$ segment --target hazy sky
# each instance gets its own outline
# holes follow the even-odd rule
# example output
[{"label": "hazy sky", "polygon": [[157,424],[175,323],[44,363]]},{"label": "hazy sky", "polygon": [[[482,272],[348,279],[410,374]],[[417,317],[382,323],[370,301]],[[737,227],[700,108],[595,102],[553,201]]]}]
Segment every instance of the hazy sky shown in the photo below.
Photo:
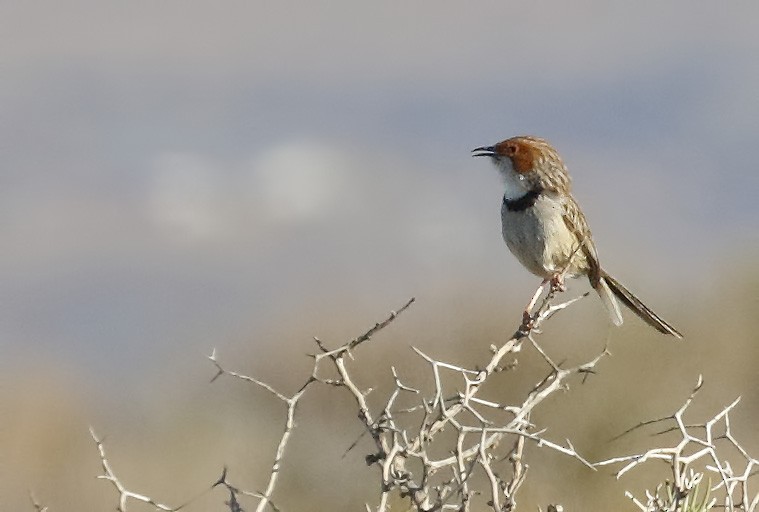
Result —
[{"label": "hazy sky", "polygon": [[181,348],[194,359],[218,343],[285,317],[288,307],[326,312],[348,301],[362,304],[371,319],[410,296],[460,281],[497,287],[513,282],[526,298],[534,281],[513,261],[500,240],[498,178],[484,161],[470,159],[470,149],[521,133],[548,137],[565,157],[606,265],[641,288],[661,283],[670,298],[678,298],[671,281],[716,274],[725,262],[758,253],[759,45],[759,4],[690,2],[371,2],[101,2],[4,2],[0,7],[0,237],[0,345],[8,368],[22,366],[40,356],[90,377],[94,389],[116,375],[137,377]]}]

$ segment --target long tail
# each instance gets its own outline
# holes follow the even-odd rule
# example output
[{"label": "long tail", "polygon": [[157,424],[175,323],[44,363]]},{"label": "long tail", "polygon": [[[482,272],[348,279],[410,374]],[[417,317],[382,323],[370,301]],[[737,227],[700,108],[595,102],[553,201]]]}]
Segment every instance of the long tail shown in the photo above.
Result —
[{"label": "long tail", "polygon": [[[679,339],[683,338],[682,334],[670,324],[659,316],[647,306],[631,292],[615,279],[604,271],[601,271],[601,277],[599,285],[596,289],[604,304],[609,311],[614,325],[620,325],[623,321],[616,301],[614,296],[620,300],[631,310],[645,322],[663,334],[671,335]],[[609,292],[613,292],[613,297]]]}]

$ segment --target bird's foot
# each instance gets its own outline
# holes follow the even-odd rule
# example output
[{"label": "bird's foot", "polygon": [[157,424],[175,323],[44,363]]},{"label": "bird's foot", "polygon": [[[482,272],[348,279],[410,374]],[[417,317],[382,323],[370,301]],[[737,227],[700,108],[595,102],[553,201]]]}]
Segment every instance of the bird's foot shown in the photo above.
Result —
[{"label": "bird's foot", "polygon": [[527,309],[523,313],[522,321],[518,331],[524,335],[528,335],[532,331],[534,330],[535,326],[535,319]]},{"label": "bird's foot", "polygon": [[551,277],[549,283],[550,281],[550,288],[551,292],[562,292],[566,291],[566,287],[564,281],[564,273],[558,273]]}]

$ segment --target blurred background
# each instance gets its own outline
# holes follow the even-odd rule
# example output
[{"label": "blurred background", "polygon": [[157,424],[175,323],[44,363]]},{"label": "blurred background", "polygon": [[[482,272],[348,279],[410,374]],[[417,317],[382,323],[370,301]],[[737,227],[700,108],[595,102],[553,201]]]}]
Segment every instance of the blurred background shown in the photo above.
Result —
[{"label": "blurred background", "polygon": [[[661,416],[679,407],[701,372],[707,380],[699,405],[707,416],[742,394],[734,428],[758,454],[755,426],[759,418],[758,336],[759,176],[756,152],[759,147],[759,4],[560,2],[226,2],[201,5],[180,1],[111,3],[73,2],[4,2],[0,7],[0,378],[0,508],[30,511],[29,488],[53,511],[116,507],[111,487],[95,478],[101,468],[87,426],[105,437],[114,468],[127,486],[176,506],[209,487],[227,463],[235,485],[262,490],[283,420],[283,407],[261,391],[227,379],[208,384],[215,371],[205,357],[216,347],[220,361],[292,393],[310,373],[314,334],[333,346],[362,332],[413,295],[418,302],[358,357],[366,387],[391,383],[390,364],[411,375],[423,373],[408,346],[454,363],[476,365],[486,361],[489,346],[511,334],[538,281],[517,265],[500,238],[500,179],[487,162],[470,158],[470,150],[520,133],[545,136],[560,150],[573,175],[575,192],[589,219],[605,267],[687,335],[681,344],[662,337],[633,317],[620,329],[610,329],[600,303],[592,296],[550,325],[542,339],[555,359],[591,357],[609,338],[613,355],[592,379],[553,402],[544,419],[558,441],[568,436],[590,460],[626,453],[634,445],[606,440],[641,420]],[[332,388],[307,396],[283,476],[281,509],[356,509],[375,497],[377,470],[363,465],[366,443],[340,458],[361,431],[349,400]],[[550,465],[535,470],[520,502],[527,511],[558,501],[568,510],[629,507],[622,492],[633,485],[538,450]],[[223,509],[224,494],[219,490],[192,503],[188,510]],[[534,383],[546,371],[537,362],[515,378]],[[586,290],[586,283],[572,282],[571,295]]]}]

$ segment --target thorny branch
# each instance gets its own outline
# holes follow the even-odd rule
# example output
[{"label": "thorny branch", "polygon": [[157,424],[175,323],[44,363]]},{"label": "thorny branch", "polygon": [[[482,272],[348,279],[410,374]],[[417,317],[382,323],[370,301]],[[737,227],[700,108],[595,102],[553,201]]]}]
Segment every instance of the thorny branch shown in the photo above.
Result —
[{"label": "thorny branch", "polygon": [[[759,509],[759,494],[750,489],[751,478],[756,475],[759,461],[749,455],[732,434],[730,423],[730,414],[740,400],[740,396],[706,422],[698,424],[686,424],[683,417],[703,385],[703,379],[700,375],[696,386],[680,408],[671,415],[642,422],[622,433],[619,437],[646,426],[667,423],[671,425],[655,434],[678,433],[677,442],[671,447],[651,449],[643,453],[610,459],[597,463],[597,467],[622,464],[621,468],[615,473],[618,479],[629,471],[651,460],[661,460],[671,468],[673,481],[657,487],[653,492],[648,491],[645,503],[628,492],[627,496],[644,512],[651,512],[703,510],[720,507],[729,512],[738,511],[754,512]],[[715,475],[716,483],[712,485],[710,478],[705,486],[700,485],[707,474]],[[734,464],[743,469],[734,469]]]},{"label": "thorny branch", "polygon": [[107,458],[103,442],[96,434],[91,426],[90,434],[97,447],[100,457],[101,465],[104,473],[97,478],[108,481],[112,484],[119,494],[119,503],[117,509],[120,512],[126,512],[128,500],[132,499],[138,501],[151,505],[155,510],[168,511],[178,511],[181,507],[174,508],[161,504],[146,496],[127,490],[124,485],[114,473]]},{"label": "thorny branch", "polygon": [[[260,495],[257,511],[263,511],[271,502],[288,440],[293,430],[296,405],[311,384],[320,383],[344,389],[353,397],[360,421],[373,442],[374,450],[366,458],[367,465],[375,465],[380,469],[379,498],[376,507],[367,506],[367,510],[388,511],[393,495],[410,499],[414,511],[455,510],[468,511],[475,496],[486,493],[488,506],[495,511],[511,511],[516,507],[516,493],[523,482],[528,468],[524,458],[528,442],[575,458],[592,469],[591,464],[578,454],[570,442],[559,443],[546,438],[544,429],[539,429],[530,422],[530,414],[552,394],[565,388],[570,376],[589,373],[607,352],[605,348],[597,357],[581,365],[565,369],[554,363],[535,340],[541,325],[552,316],[584,296],[558,304],[551,304],[558,290],[551,289],[531,316],[526,316],[514,334],[499,347],[492,347],[491,357],[482,369],[471,369],[436,360],[416,347],[411,348],[429,365],[433,384],[428,394],[404,384],[394,367],[392,373],[395,386],[380,409],[375,411],[369,406],[368,394],[356,380],[357,374],[350,368],[354,350],[391,323],[414,302],[413,298],[361,335],[335,348],[329,348],[318,338],[314,339],[318,349],[311,374],[294,395],[288,396],[260,380],[227,370],[219,364],[215,352],[209,357],[217,369],[216,377],[227,375],[253,383],[270,393],[287,405],[287,416],[266,489]],[[497,403],[480,399],[477,395],[493,374],[511,369],[514,362],[507,358],[520,350],[526,337],[548,363],[549,370],[522,400],[514,404]],[[417,405],[405,409],[395,406],[400,397],[418,397]],[[336,373],[336,377],[323,377],[325,364]],[[240,490],[227,486],[235,504]],[[453,437],[443,432],[453,432]]]},{"label": "thorny branch", "polygon": [[364,394],[349,380],[335,381],[320,378],[318,374],[321,361],[327,358],[339,369],[345,369],[343,359],[346,354],[350,354],[350,350],[370,340],[372,336],[387,326],[409,307],[416,300],[412,298],[396,311],[392,311],[388,318],[376,324],[361,335],[351,340],[333,351],[328,351],[317,337],[313,339],[322,352],[314,356],[315,361],[312,372],[304,384],[290,398],[266,383],[251,377],[225,369],[219,364],[214,350],[209,358],[217,368],[217,374],[212,378],[212,382],[222,375],[228,375],[254,384],[264,389],[286,404],[286,417],[284,430],[277,447],[267,486],[263,492],[240,491],[226,482],[227,471],[225,467],[222,477],[216,485],[222,485],[227,488],[231,497],[228,503],[230,510],[235,511],[240,510],[236,495],[241,494],[260,498],[255,512],[262,512],[268,505],[276,512],[278,510],[272,502],[272,496],[277,484],[282,462],[288,442],[295,426],[295,413],[298,403],[310,385],[316,382],[348,387],[359,400],[358,405],[363,414],[370,418]]},{"label": "thorny branch", "polygon": [[[225,368],[219,363],[215,349],[209,358],[218,370],[212,380],[227,375],[255,385],[286,404],[283,432],[276,448],[268,480],[262,491],[243,490],[229,482],[227,467],[211,488],[223,488],[227,491],[226,507],[232,512],[245,512],[241,500],[256,498],[256,511],[279,511],[273,500],[286,452],[296,424],[297,405],[313,383],[345,389],[354,400],[360,422],[374,445],[365,462],[379,469],[378,497],[375,506],[366,504],[366,511],[385,512],[399,497],[409,499],[413,511],[455,510],[465,512],[472,510],[474,501],[484,496],[486,506],[495,512],[516,510],[516,496],[528,473],[529,446],[544,447],[571,457],[590,468],[622,463],[617,477],[650,460],[663,460],[672,468],[674,481],[647,493],[647,503],[627,495],[644,512],[704,511],[718,503],[715,492],[723,492],[720,506],[729,511],[759,512],[759,496],[752,496],[748,487],[749,479],[756,474],[759,461],[750,457],[730,433],[730,411],[737,405],[739,398],[704,424],[688,426],[682,418],[703,384],[701,379],[682,407],[671,415],[638,424],[621,435],[643,427],[669,421],[675,423],[659,433],[679,432],[681,439],[673,448],[656,448],[640,454],[610,459],[593,465],[580,455],[568,439],[560,442],[546,438],[547,430],[531,423],[531,415],[549,396],[566,389],[571,376],[588,376],[607,353],[606,346],[594,359],[566,369],[551,358],[536,339],[544,322],[586,295],[552,305],[558,289],[551,288],[535,311],[526,315],[513,335],[500,346],[491,346],[491,356],[482,368],[468,368],[437,360],[415,347],[411,348],[430,369],[430,389],[417,389],[404,383],[403,377],[391,366],[394,386],[380,407],[371,408],[367,392],[358,382],[359,373],[352,368],[353,352],[390,324],[414,302],[413,298],[367,331],[335,348],[328,348],[319,338],[313,338],[317,348],[311,373],[291,396],[258,379]],[[493,402],[477,396],[494,374],[513,370],[517,364],[513,356],[520,351],[525,337],[546,363],[548,370],[524,397],[512,403]],[[119,494],[119,511],[125,511],[130,498],[151,505],[155,510],[174,511],[186,506],[172,508],[126,489],[112,471],[101,440],[91,431],[99,452],[104,474],[98,477],[111,482]],[[730,444],[745,462],[745,469],[737,471],[717,453],[717,442]],[[705,471],[716,475],[717,481],[700,487]],[[549,505],[548,510],[563,510],[560,505]],[[401,407],[398,403],[411,401],[416,405]],[[360,438],[347,449],[357,447]],[[324,376],[330,369],[333,377]]]}]

